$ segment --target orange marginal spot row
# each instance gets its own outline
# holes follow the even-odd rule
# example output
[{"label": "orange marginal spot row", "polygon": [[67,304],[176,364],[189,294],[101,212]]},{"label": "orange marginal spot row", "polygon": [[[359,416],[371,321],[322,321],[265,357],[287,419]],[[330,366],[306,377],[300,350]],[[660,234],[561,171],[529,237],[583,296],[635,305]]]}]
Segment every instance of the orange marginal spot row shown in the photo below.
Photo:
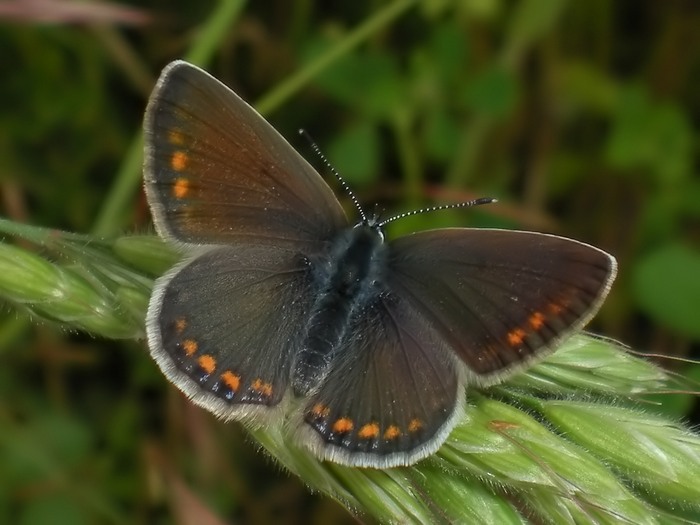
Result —
[{"label": "orange marginal spot row", "polygon": [[[520,327],[517,327],[506,334],[509,346],[519,347],[523,342],[527,334],[526,330]],[[531,329],[536,331],[541,329],[544,325],[547,318],[545,314],[540,311],[536,311],[528,317],[527,323]],[[567,306],[566,302],[557,303],[553,302],[547,305],[547,310],[552,316],[556,316],[562,312]]]},{"label": "orange marginal spot row", "polygon": [[[374,421],[365,424],[358,429],[357,433],[357,437],[361,439],[369,439],[378,438],[381,434],[385,440],[392,440],[396,439],[402,435],[401,429],[396,425],[389,425],[382,434],[380,424]],[[352,432],[355,427],[354,421],[348,417],[342,417],[335,420],[331,427],[332,432],[340,434],[346,434]],[[326,417],[330,412],[329,408],[319,403],[310,410],[314,416]],[[423,423],[419,418],[415,418],[410,421],[407,429],[409,433],[415,433],[423,428]]]},{"label": "orange marginal spot row", "polygon": [[[221,379],[228,388],[235,393],[239,390],[241,382],[241,376],[229,370],[225,370],[221,375]],[[250,385],[251,390],[266,397],[271,397],[274,389],[272,384],[264,381],[260,378],[256,378]],[[216,360],[211,354],[203,354],[197,358],[197,363],[205,373],[210,374],[215,372],[217,365]],[[198,343],[193,339],[185,339],[182,343],[182,347],[188,357],[194,356],[198,350]],[[186,319],[180,318],[175,321],[175,329],[178,334],[182,334],[187,326]]]}]

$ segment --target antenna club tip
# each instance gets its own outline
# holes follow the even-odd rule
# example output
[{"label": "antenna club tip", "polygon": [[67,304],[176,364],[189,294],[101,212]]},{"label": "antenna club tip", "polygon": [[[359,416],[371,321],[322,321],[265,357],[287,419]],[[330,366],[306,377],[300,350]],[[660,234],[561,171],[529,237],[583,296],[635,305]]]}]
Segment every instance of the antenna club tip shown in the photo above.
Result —
[{"label": "antenna club tip", "polygon": [[498,199],[490,197],[482,197],[484,198],[479,198],[474,201],[473,202],[474,205],[480,205],[496,203],[498,202]]}]

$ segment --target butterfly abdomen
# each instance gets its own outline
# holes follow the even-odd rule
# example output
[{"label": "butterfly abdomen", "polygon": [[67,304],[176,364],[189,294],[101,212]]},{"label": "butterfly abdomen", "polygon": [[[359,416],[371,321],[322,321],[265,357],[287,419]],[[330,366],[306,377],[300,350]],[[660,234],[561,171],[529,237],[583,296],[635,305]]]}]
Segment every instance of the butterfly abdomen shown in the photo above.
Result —
[{"label": "butterfly abdomen", "polygon": [[306,395],[318,386],[327,373],[335,355],[345,335],[351,319],[359,305],[368,305],[379,292],[380,270],[386,249],[380,230],[367,226],[359,226],[349,230],[335,242],[328,253],[312,263],[315,283],[319,292],[310,314],[303,346],[297,356],[292,372],[292,386],[296,395],[301,396]]}]

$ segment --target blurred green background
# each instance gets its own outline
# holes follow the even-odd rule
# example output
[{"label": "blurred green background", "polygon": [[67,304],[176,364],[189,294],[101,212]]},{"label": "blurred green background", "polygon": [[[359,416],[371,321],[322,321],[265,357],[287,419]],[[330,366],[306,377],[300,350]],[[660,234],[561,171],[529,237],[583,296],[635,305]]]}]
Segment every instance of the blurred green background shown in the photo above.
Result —
[{"label": "blurred green background", "polygon": [[[395,223],[392,233],[449,225],[505,227],[557,233],[597,245],[617,256],[621,268],[616,284],[591,329],[645,352],[697,359],[700,346],[700,179],[698,172],[700,104],[700,3],[693,1],[507,0],[357,1],[343,5],[308,1],[198,2],[149,0],[129,3],[58,2],[0,2],[0,214],[14,221],[98,235],[152,232],[149,213],[140,181],[138,136],[145,104],[160,69],[174,58],[192,57],[258,108],[323,173],[323,165],[295,130],[305,127],[370,211],[395,212],[492,195],[500,202],[483,208],[423,215]],[[237,424],[225,425],[185,401],[158,371],[141,341],[113,342],[57,328],[7,304],[0,313],[0,523],[42,524],[127,523],[354,523],[354,519],[332,501],[312,495],[255,450]],[[691,396],[664,397],[664,409],[675,416],[700,421],[700,410]],[[662,364],[700,380],[699,366],[661,359]]]}]

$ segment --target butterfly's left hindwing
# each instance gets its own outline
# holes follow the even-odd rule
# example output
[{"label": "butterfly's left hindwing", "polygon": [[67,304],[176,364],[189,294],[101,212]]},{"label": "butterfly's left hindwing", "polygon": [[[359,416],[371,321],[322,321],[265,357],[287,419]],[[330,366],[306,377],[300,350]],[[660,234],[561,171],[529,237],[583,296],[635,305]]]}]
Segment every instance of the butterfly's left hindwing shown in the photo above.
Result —
[{"label": "butterfly's left hindwing", "polygon": [[150,303],[147,320],[147,334],[151,353],[169,379],[198,404],[224,418],[262,417],[282,401],[288,385],[292,360],[299,347],[312,297],[309,270],[305,260],[294,252],[262,245],[248,245],[240,243],[234,247],[220,247],[214,248],[178,266],[157,281]]}]

